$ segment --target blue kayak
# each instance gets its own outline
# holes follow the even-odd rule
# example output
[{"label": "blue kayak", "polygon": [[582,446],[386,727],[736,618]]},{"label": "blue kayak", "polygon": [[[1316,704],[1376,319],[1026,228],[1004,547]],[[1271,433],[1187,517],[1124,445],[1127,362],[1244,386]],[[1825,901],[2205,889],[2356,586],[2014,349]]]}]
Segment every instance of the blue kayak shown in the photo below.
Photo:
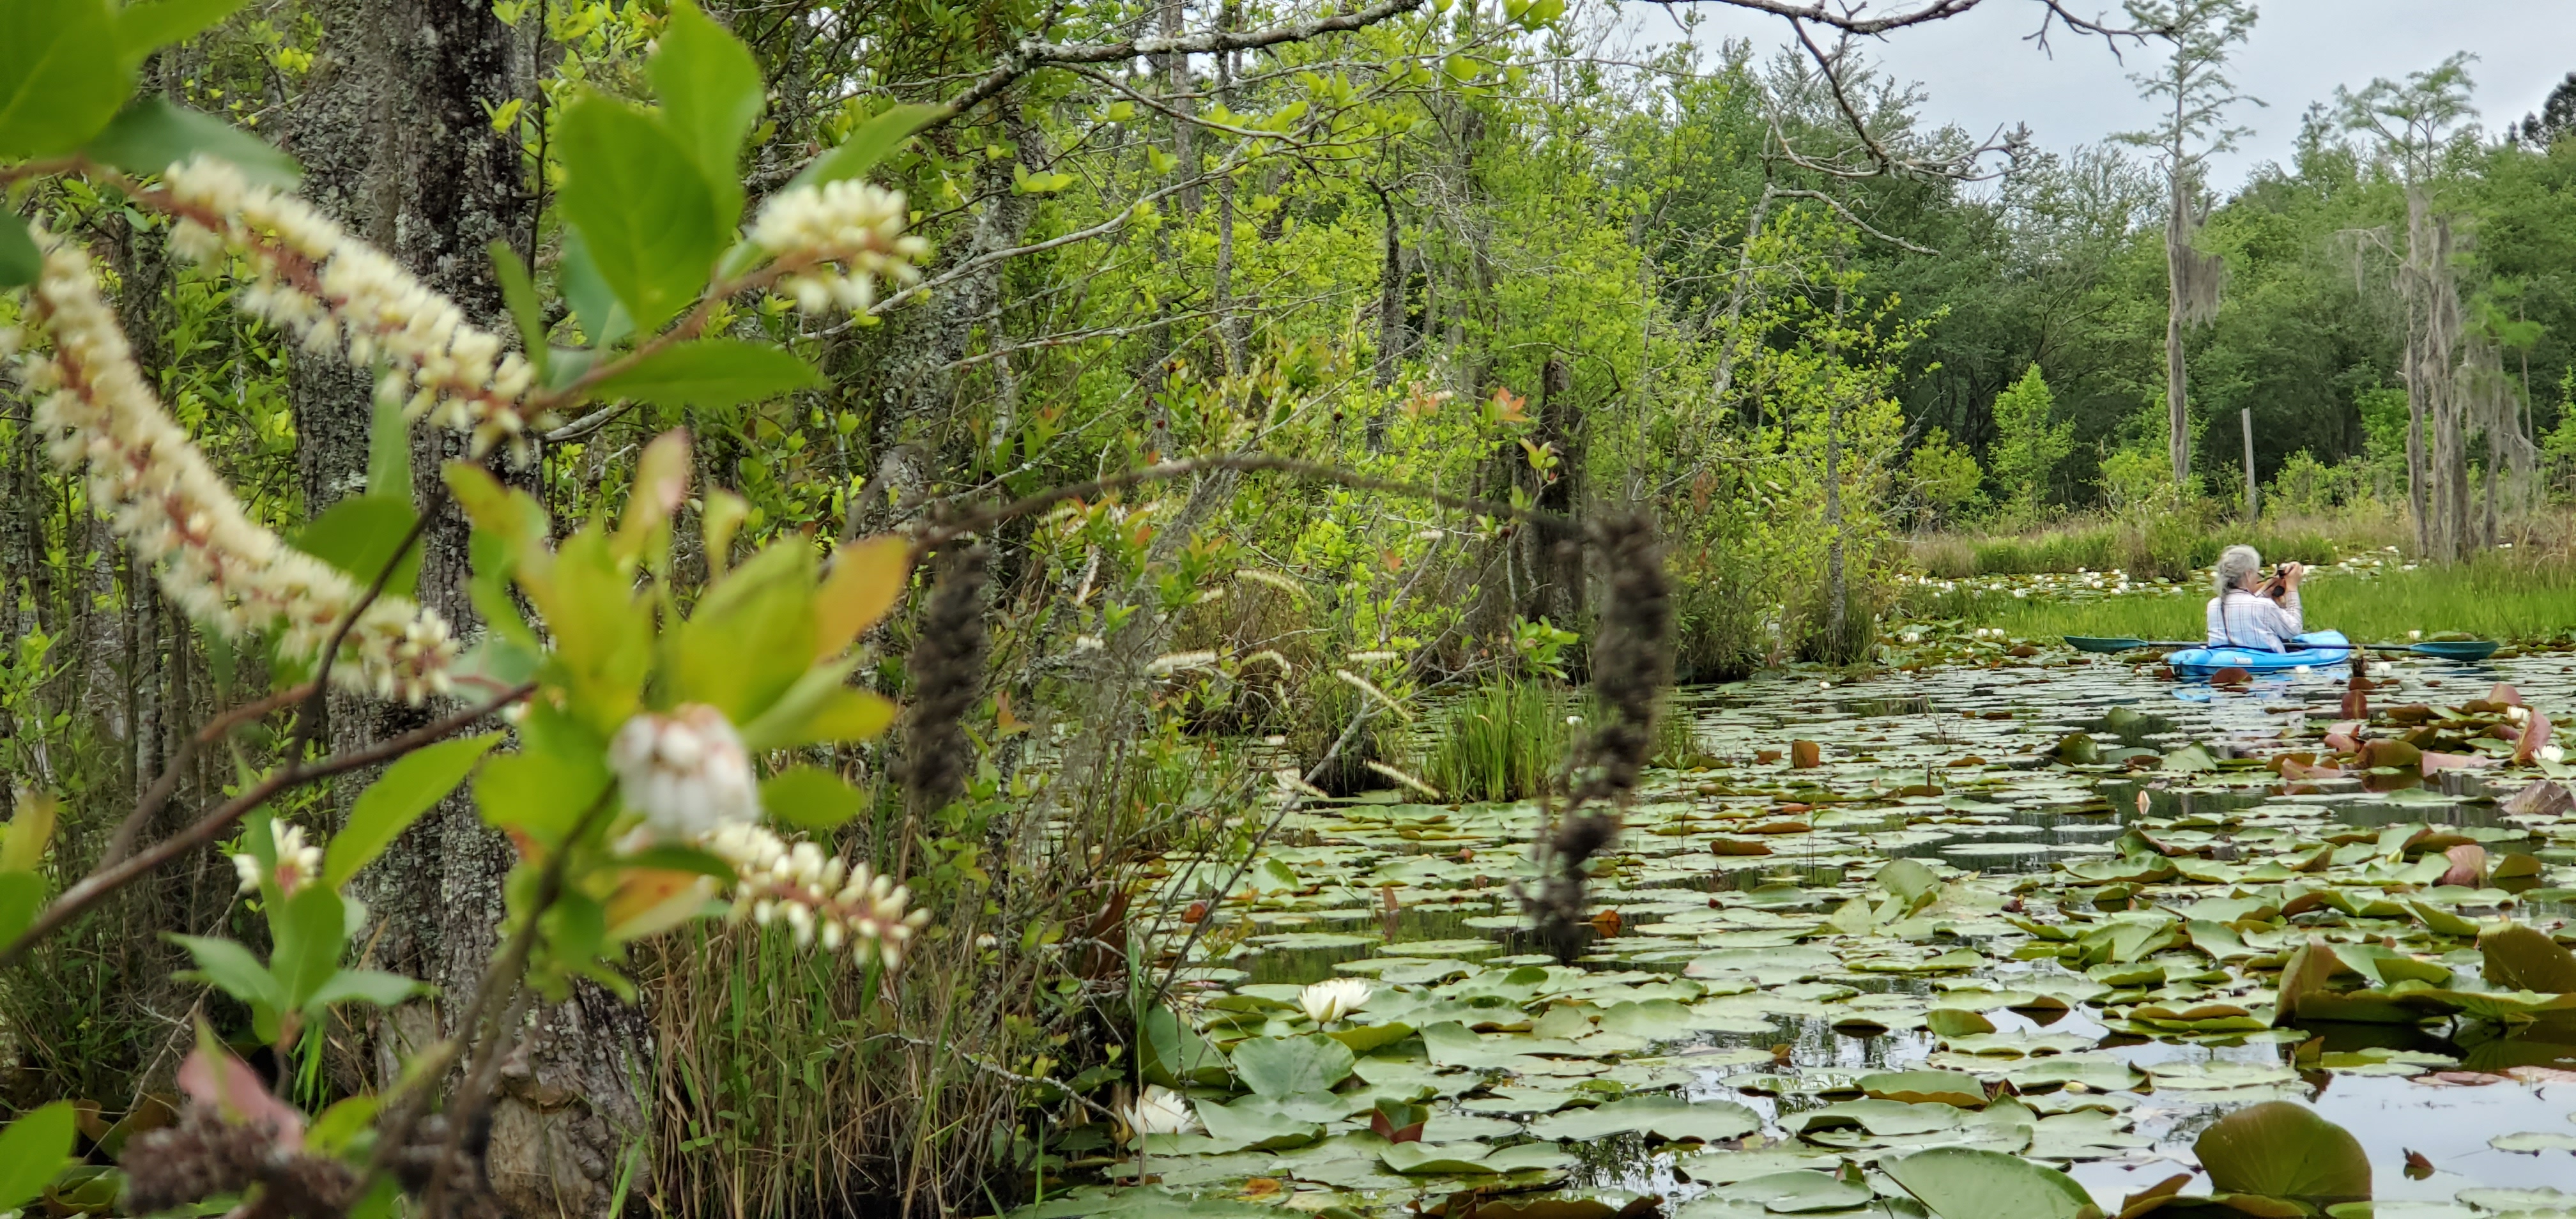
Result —
[{"label": "blue kayak", "polygon": [[2343,666],[2349,662],[2354,649],[2340,631],[2326,630],[2299,634],[2292,641],[2307,646],[2281,652],[2235,647],[2200,647],[2171,652],[2165,659],[2179,679],[2206,679],[2222,669],[2237,668],[2252,673],[2282,672],[2304,667]]}]

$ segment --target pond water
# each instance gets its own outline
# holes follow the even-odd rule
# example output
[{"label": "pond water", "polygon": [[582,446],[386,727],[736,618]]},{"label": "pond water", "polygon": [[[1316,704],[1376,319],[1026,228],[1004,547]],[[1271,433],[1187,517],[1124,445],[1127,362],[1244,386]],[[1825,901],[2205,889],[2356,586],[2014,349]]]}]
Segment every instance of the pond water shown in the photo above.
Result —
[{"label": "pond water", "polygon": [[[2531,992],[2554,958],[2499,980],[2478,934],[2507,920],[2556,931],[2576,891],[2576,809],[2516,794],[2565,768],[2506,759],[2529,713],[2483,702],[2504,681],[2532,708],[2576,713],[2576,662],[2548,654],[2471,666],[2407,660],[2378,671],[2371,736],[2409,734],[2455,766],[2331,767],[2344,673],[2293,673],[2235,690],[2174,684],[2144,667],[2053,652],[1989,667],[1951,666],[1849,682],[1793,671],[1679,696],[1700,747],[1725,765],[1653,773],[1590,881],[1591,939],[1571,966],[1543,953],[1516,900],[1542,814],[1533,804],[1447,806],[1362,799],[1287,812],[1262,861],[1185,944],[1177,1018],[1148,1031],[1147,1074],[1186,1091],[1192,1130],[1120,1144],[1106,1124],[1065,1138],[1045,1215],[1243,1208],[1394,1214],[1474,1190],[1477,1214],[1610,1214],[1650,1194],[1681,1215],[1924,1213],[1883,1168],[1923,1148],[1983,1148],[2065,1169],[2112,1215],[2126,1195],[2199,1168],[2194,1143],[2220,1116],[2271,1099],[2306,1105],[2358,1139],[2382,1217],[2576,1213],[2576,1114],[2576,999]],[[1300,1005],[1300,987],[1336,977],[1366,980],[1367,1002],[1320,1025]],[[1428,1120],[1391,1143],[1378,1111]],[[1819,765],[1790,767],[1792,741],[1816,742]]]}]

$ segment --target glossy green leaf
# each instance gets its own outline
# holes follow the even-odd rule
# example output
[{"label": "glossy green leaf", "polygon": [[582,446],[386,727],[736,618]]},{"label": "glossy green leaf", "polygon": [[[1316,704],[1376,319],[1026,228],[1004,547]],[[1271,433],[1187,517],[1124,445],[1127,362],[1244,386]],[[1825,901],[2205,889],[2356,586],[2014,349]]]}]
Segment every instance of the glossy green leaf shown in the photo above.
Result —
[{"label": "glossy green leaf", "polygon": [[2303,1105],[2286,1101],[2267,1101],[2228,1113],[2201,1133],[2193,1148],[2215,1191],[2312,1200],[2364,1200],[2372,1195],[2371,1167],[2366,1152],[2354,1135]]},{"label": "glossy green leaf", "polygon": [[115,12],[115,35],[128,66],[139,65],[155,49],[191,38],[218,23],[241,6],[243,0],[134,0]]},{"label": "glossy green leaf", "polygon": [[285,1005],[285,996],[277,980],[265,964],[240,943],[225,938],[173,935],[168,938],[188,951],[196,963],[198,979],[249,1005],[279,1012]]},{"label": "glossy green leaf", "polygon": [[1940,1219],[1998,1219],[2001,1215],[2020,1219],[2075,1219],[2094,1205],[2089,1194],[2069,1176],[2013,1155],[1965,1148],[1937,1148],[1881,1163],[1881,1169]]},{"label": "glossy green leaf", "polygon": [[2576,955],[2557,943],[2547,934],[2526,925],[2509,923],[2492,927],[2479,934],[2478,945],[2484,959],[2484,975],[2493,986],[2551,994],[2576,993]]},{"label": "glossy green leaf", "polygon": [[360,1002],[379,1007],[392,1007],[431,989],[424,984],[402,975],[381,971],[342,968],[324,980],[304,1002],[305,1009],[311,1011],[346,1002]]},{"label": "glossy green leaf", "polygon": [[795,828],[820,832],[837,828],[859,812],[865,803],[864,795],[833,773],[814,766],[793,766],[761,783],[761,804],[767,815]]},{"label": "glossy green leaf", "polygon": [[507,241],[496,239],[487,245],[495,278],[521,340],[521,351],[542,377],[548,366],[551,350],[543,314],[543,303],[527,265]]},{"label": "glossy green leaf", "polygon": [[156,175],[202,154],[233,163],[251,183],[292,188],[302,171],[293,157],[219,117],[172,103],[158,95],[147,95],[119,113],[84,149],[88,156],[138,175]]},{"label": "glossy green leaf", "polygon": [[0,288],[16,288],[28,286],[36,281],[42,271],[42,253],[35,244],[27,220],[14,210],[0,209]]},{"label": "glossy green leaf", "polygon": [[58,1173],[72,1152],[79,1121],[72,1101],[54,1101],[21,1116],[0,1131],[0,1210],[17,1209],[37,1198]]},{"label": "glossy green leaf", "polygon": [[1260,1098],[1251,1098],[1228,1104],[1202,1102],[1196,1106],[1196,1112],[1210,1136],[1256,1149],[1283,1149],[1311,1143],[1321,1136],[1323,1127],[1315,1122],[1300,1120],[1277,1111]]},{"label": "glossy green leaf", "polygon": [[274,947],[271,966],[281,993],[281,1010],[302,1008],[319,992],[324,983],[337,973],[347,935],[346,906],[338,893],[326,885],[308,884],[268,911]]},{"label": "glossy green leaf", "polygon": [[865,121],[832,150],[818,158],[792,180],[789,186],[820,185],[865,175],[908,138],[947,114],[945,107],[930,105],[898,105]]},{"label": "glossy green leaf", "polygon": [[343,827],[328,845],[323,881],[334,889],[342,886],[383,853],[407,828],[460,785],[485,754],[502,739],[498,732],[437,742],[407,755],[393,764],[357,798]]},{"label": "glossy green leaf", "polygon": [[718,212],[714,194],[689,150],[653,116],[594,93],[575,102],[560,119],[557,145],[565,173],[558,204],[561,215],[582,234],[589,259],[639,328],[653,330],[702,295],[730,232]]},{"label": "glossy green leaf", "polygon": [[[604,350],[617,344],[634,331],[634,318],[600,269],[579,229],[565,230],[556,266],[557,284],[591,350]],[[556,380],[577,374],[574,366],[589,358],[588,352],[562,354],[569,358],[549,359]]]},{"label": "glossy green leaf", "polygon": [[388,595],[409,596],[415,591],[421,559],[421,546],[405,544],[418,517],[407,498],[375,495],[350,496],[333,505],[291,538],[296,548],[330,564],[364,587],[372,584],[391,562],[394,573],[384,588]]},{"label": "glossy green leaf", "polygon": [[337,1155],[360,1135],[372,1131],[374,1119],[380,1107],[380,1098],[369,1093],[342,1098],[316,1116],[305,1134],[306,1149],[317,1154]]},{"label": "glossy green leaf", "polygon": [[676,343],[648,355],[596,384],[595,394],[602,399],[627,398],[659,405],[704,408],[728,408],[772,398],[795,390],[819,387],[823,383],[818,369],[791,352],[770,344],[720,338]]},{"label": "glossy green leaf", "polygon": [[747,46],[690,3],[674,4],[646,69],[662,104],[665,123],[693,155],[713,190],[720,222],[729,229],[739,217],[743,195],[739,167],[743,141],[757,121],[764,104],[762,75]]},{"label": "glossy green leaf", "polygon": [[474,795],[483,820],[497,828],[516,830],[549,847],[560,843],[610,785],[610,776],[602,762],[560,756],[553,753],[526,752],[495,757],[483,766],[474,779]]},{"label": "glossy green leaf", "polygon": [[84,144],[113,118],[132,88],[132,70],[121,57],[112,12],[105,0],[12,0],[0,6],[0,158],[46,157],[71,152]]}]

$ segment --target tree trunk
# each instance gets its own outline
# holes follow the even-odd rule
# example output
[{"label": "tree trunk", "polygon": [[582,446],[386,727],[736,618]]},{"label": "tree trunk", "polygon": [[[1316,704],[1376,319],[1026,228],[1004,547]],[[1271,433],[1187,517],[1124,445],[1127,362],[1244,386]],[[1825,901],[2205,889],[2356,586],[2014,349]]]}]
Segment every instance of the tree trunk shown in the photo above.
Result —
[{"label": "tree trunk", "polygon": [[[515,34],[475,0],[319,0],[323,39],[315,78],[290,126],[289,144],[308,168],[307,188],[318,204],[458,302],[478,322],[511,334],[485,248],[493,240],[525,242],[534,218],[514,134],[494,131],[487,112],[524,92]],[[605,1211],[623,1148],[643,1140],[646,1110],[631,1081],[648,1076],[642,1013],[587,988],[566,1004],[540,1009],[505,1067],[503,1093],[494,1103],[489,1175],[505,1204],[517,1216],[598,1215]],[[460,796],[440,805],[360,879],[356,889],[375,917],[370,964],[411,974],[439,987],[441,1000],[396,1009],[369,1031],[376,1082],[389,1085],[401,1058],[458,1029],[496,939],[512,852]],[[291,360],[289,386],[308,515],[364,488],[373,397],[367,375],[298,348]],[[468,635],[478,623],[462,587],[468,568],[468,523],[437,491],[443,462],[463,456],[462,437],[424,426],[413,435],[414,502],[441,504],[423,538],[418,597]],[[330,737],[342,749],[408,730],[438,712],[342,698],[333,700]],[[364,786],[353,779],[338,789],[344,799]]]},{"label": "tree trunk", "polygon": [[2170,458],[2178,497],[2186,495],[2190,473],[2190,440],[2184,341],[2183,337],[2189,257],[2188,201],[2183,168],[2178,159],[2169,171],[2169,210],[2166,241],[2168,257],[2169,306],[2165,345]]}]

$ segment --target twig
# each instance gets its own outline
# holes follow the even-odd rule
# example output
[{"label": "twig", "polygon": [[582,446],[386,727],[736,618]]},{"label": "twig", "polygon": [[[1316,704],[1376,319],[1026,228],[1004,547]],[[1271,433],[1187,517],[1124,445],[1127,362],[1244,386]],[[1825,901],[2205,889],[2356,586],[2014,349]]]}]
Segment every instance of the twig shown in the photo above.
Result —
[{"label": "twig", "polygon": [[291,759],[258,783],[237,796],[211,808],[191,825],[120,863],[95,870],[52,902],[17,939],[0,948],[0,969],[15,963],[35,944],[105,898],[195,847],[211,843],[240,819],[281,792],[315,781],[396,758],[465,728],[534,692],[536,685],[531,681],[491,700],[415,730],[365,748],[303,764]]},{"label": "twig", "polygon": [[262,718],[278,709],[301,701],[310,694],[314,683],[307,682],[222,713],[183,740],[151,788],[147,790],[117,830],[98,862],[101,867],[112,865],[126,858],[141,830],[175,792],[181,772],[199,749],[217,740],[241,723]]}]

